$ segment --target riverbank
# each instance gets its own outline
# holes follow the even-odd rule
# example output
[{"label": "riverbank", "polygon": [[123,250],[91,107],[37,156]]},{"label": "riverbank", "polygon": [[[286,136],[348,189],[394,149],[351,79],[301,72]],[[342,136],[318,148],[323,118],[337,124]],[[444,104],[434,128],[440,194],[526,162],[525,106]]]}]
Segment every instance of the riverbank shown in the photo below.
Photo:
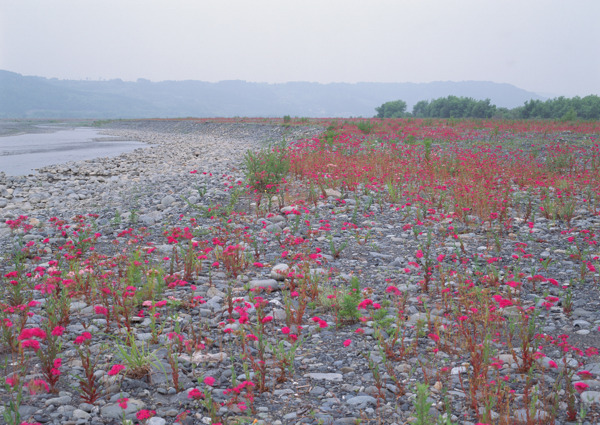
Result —
[{"label": "riverbank", "polygon": [[[507,223],[482,222],[471,212],[460,217],[430,203],[421,174],[414,176],[414,187],[394,195],[392,188],[346,192],[324,187],[295,187],[297,198],[262,199],[262,210],[239,189],[246,183],[242,164],[245,153],[282,140],[312,139],[322,129],[271,125],[202,123],[189,121],[120,121],[106,131],[151,144],[151,148],[110,158],[49,167],[30,178],[1,177],[0,188],[0,224],[0,248],[7,306],[21,284],[23,310],[6,310],[2,343],[7,357],[6,376],[20,375],[9,365],[11,341],[18,350],[19,320],[25,318],[25,329],[42,327],[49,316],[64,330],[22,339],[38,341],[48,353],[53,340],[62,343],[56,393],[24,396],[22,418],[47,424],[117,424],[124,417],[151,425],[211,423],[211,416],[226,424],[407,424],[421,417],[426,421],[472,425],[488,414],[491,423],[566,423],[569,397],[587,412],[583,423],[596,423],[600,414],[600,363],[594,347],[598,346],[600,310],[597,237],[600,217],[579,193],[569,221],[541,214],[539,200],[526,201],[525,192],[513,198]],[[40,353],[26,349],[22,382],[44,377]],[[327,141],[303,162],[323,160],[330,179],[348,157],[327,156]],[[374,165],[379,145],[371,143],[372,155],[347,162],[361,172]],[[589,146],[589,138],[575,134],[556,136],[556,143]],[[426,172],[438,170],[423,160],[426,151],[404,146]],[[98,388],[97,398],[84,402],[80,378]],[[430,146],[436,168],[444,164],[447,152]],[[143,348],[141,369],[131,361],[132,346]],[[349,153],[353,137],[345,137],[333,153]],[[518,150],[533,143],[515,138],[503,142]],[[427,189],[445,195],[449,189],[434,181]],[[496,153],[485,148],[477,158],[485,162]],[[461,159],[469,160],[470,142],[464,141]],[[26,266],[13,277],[16,257]],[[0,394],[6,407],[12,392],[7,388]],[[57,291],[52,273],[59,271],[61,292]],[[86,368],[85,355],[97,362]],[[390,167],[405,157],[397,153]],[[448,168],[449,181],[459,171]],[[140,413],[153,419],[135,419]]]}]

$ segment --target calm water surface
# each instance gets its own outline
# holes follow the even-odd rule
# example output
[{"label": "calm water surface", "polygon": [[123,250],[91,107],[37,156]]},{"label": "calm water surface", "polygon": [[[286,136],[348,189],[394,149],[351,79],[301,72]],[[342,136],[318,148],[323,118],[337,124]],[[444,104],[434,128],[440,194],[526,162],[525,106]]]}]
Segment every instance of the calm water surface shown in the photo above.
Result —
[{"label": "calm water surface", "polygon": [[58,128],[54,131],[45,133],[24,134],[0,137],[0,170],[9,175],[25,175],[35,172],[35,169],[46,166],[101,157],[113,157],[148,145],[142,142],[126,141],[99,134],[100,130],[83,127],[75,128]]}]

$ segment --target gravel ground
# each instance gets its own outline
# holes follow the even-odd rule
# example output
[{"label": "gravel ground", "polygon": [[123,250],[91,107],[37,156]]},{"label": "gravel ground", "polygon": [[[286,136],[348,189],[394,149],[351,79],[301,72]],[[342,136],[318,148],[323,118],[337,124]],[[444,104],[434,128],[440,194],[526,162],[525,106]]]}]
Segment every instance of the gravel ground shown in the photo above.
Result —
[{"label": "gravel ground", "polygon": [[[419,285],[417,253],[427,241],[404,226],[415,221],[414,214],[384,205],[368,197],[349,197],[330,189],[323,198],[300,208],[288,206],[261,217],[249,216],[243,224],[263,239],[254,251],[265,267],[250,267],[234,279],[207,266],[193,279],[194,293],[208,302],[197,306],[178,304],[178,322],[165,318],[160,344],[150,344],[163,368],[153,367],[149,377],[113,379],[106,374],[116,359],[107,353],[108,336],[102,336],[104,320],[85,302],[73,301],[67,335],[79,335],[86,328],[104,342],[92,345],[99,359],[97,377],[103,384],[102,397],[93,405],[81,403],[72,374],[59,381],[59,393],[24,397],[22,417],[46,424],[119,424],[124,411],[116,400],[125,397],[129,399],[125,415],[132,420],[141,408],[157,411],[148,424],[174,423],[176,416],[189,409],[183,424],[210,423],[207,412],[187,395],[198,386],[197,377],[213,376],[212,398],[224,404],[218,412],[224,423],[248,423],[273,424],[404,424],[415,420],[414,402],[418,383],[427,382],[430,422],[446,417],[454,423],[469,424],[477,422],[468,404],[468,389],[461,384],[470,371],[471,360],[467,353],[447,347],[434,354],[435,342],[426,336],[444,324],[447,317],[440,294],[433,290],[425,295]],[[52,217],[68,220],[77,214],[94,213],[100,253],[115,254],[120,248],[112,245],[112,240],[126,240],[122,233],[131,227],[145,226],[160,256],[173,254],[162,232],[171,226],[186,225],[188,217],[197,217],[197,228],[215,235],[214,221],[199,210],[217,202],[226,206],[232,196],[226,187],[243,181],[242,161],[244,153],[284,139],[291,141],[318,134],[321,129],[252,124],[197,123],[190,121],[124,121],[110,124],[109,134],[149,143],[153,146],[116,157],[48,167],[29,177],[0,177],[0,223],[25,214],[39,224],[25,237],[33,242],[48,238],[55,248],[67,239],[46,223]],[[346,288],[357,276],[363,296],[384,305],[394,298],[385,289],[393,284],[406,296],[402,308],[392,303],[378,320],[389,323],[378,332],[389,342],[392,322],[401,317],[408,354],[385,361],[376,343],[376,323],[346,320],[337,328],[334,310],[326,307],[327,300],[307,306],[301,337],[305,339],[296,352],[293,376],[278,381],[275,369],[267,376],[265,393],[255,394],[254,411],[244,411],[223,392],[232,387],[233,372],[239,383],[245,379],[236,332],[239,323],[227,323],[230,317],[227,293],[248,299],[248,288],[271,288],[259,295],[268,300],[264,314],[272,316],[267,340],[277,343],[286,324],[286,284],[275,269],[288,267],[281,240],[287,229],[293,235],[307,238],[317,232],[309,248],[322,251],[310,271],[325,293]],[[573,309],[567,313],[561,303],[543,309],[541,296],[563,296],[563,290],[548,281],[539,282],[535,291],[527,284],[519,294],[524,303],[539,308],[538,331],[552,336],[569,335],[571,343],[583,349],[598,345],[600,315],[597,272],[587,274],[584,282],[579,284],[580,265],[569,256],[570,243],[561,223],[537,217],[533,228],[517,216],[513,228],[497,243],[482,226],[467,227],[453,222],[459,241],[445,235],[450,219],[432,226],[435,235],[429,255],[450,269],[455,259],[481,254],[482,268],[490,257],[500,258],[497,269],[514,264],[515,243],[526,243],[530,258],[519,260],[525,276],[541,274],[564,284],[572,283]],[[173,387],[172,371],[167,360],[168,333],[180,326],[185,337],[200,322],[206,349],[195,353],[203,358],[180,356],[180,391]],[[581,358],[572,367],[592,373],[585,403],[589,414],[582,423],[597,423],[600,394],[600,364],[595,356]],[[549,388],[557,381],[562,365],[561,348],[543,350],[546,356],[536,361],[545,372],[539,380]],[[505,346],[495,346],[503,374],[514,379],[517,403],[521,396],[517,382],[526,378]],[[600,230],[600,218],[580,209],[570,226],[574,228]],[[7,226],[0,225],[0,253],[4,253],[2,268],[9,271],[8,257],[15,240]],[[82,369],[70,337],[65,338],[65,363],[75,374]],[[151,340],[150,319],[146,317],[135,322],[136,340]],[[190,289],[169,288],[163,296],[179,300],[189,296]],[[566,424],[563,390],[556,424]],[[524,408],[513,408],[511,424],[525,418]],[[541,400],[536,411],[541,424],[549,407]],[[252,199],[241,198],[235,209],[251,209]],[[540,259],[553,258],[545,270],[540,269]],[[246,311],[254,321],[258,311],[252,306]],[[38,264],[46,264],[55,253],[41,257]],[[446,283],[449,288],[458,287],[450,275]],[[257,355],[256,345],[248,344],[249,353]],[[42,319],[37,313],[30,320],[34,325]],[[288,353],[292,346],[287,339],[282,345]],[[357,223],[357,229],[347,228],[350,221]],[[506,308],[505,316],[519,314]],[[292,325],[291,333],[301,331]],[[247,377],[257,379],[250,370]],[[550,367],[552,360],[560,366]]]}]

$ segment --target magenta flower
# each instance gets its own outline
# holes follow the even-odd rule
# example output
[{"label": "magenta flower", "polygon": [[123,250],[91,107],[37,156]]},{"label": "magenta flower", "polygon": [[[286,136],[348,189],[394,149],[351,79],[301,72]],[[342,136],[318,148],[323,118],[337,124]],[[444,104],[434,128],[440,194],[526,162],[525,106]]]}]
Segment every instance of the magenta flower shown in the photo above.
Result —
[{"label": "magenta flower", "polygon": [[82,335],[79,336],[75,338],[74,343],[74,344],[79,345],[83,344],[86,340],[88,340],[92,338],[92,336],[90,332],[83,332]]},{"label": "magenta flower", "polygon": [[204,393],[199,390],[200,389],[194,388],[188,392],[188,398],[191,399],[197,400],[203,398],[204,398]]},{"label": "magenta flower", "polygon": [[204,383],[209,386],[213,386],[215,382],[215,378],[210,376],[208,376],[204,379]]},{"label": "magenta flower", "polygon": [[63,335],[65,328],[61,326],[57,326],[51,331],[51,335],[55,336],[59,336]]},{"label": "magenta flower", "polygon": [[391,285],[387,287],[386,290],[387,293],[393,293],[396,295],[401,295],[401,291],[395,286]]},{"label": "magenta flower", "polygon": [[343,344],[346,348],[347,347],[351,344],[352,340],[350,339],[348,339],[344,341]]},{"label": "magenta flower", "polygon": [[108,373],[109,376],[114,376],[118,374],[123,370],[125,369],[125,366],[120,364],[114,364]]},{"label": "magenta flower", "polygon": [[429,332],[428,337],[431,339],[436,342],[437,342],[441,339],[440,338],[437,334],[431,333],[430,334]]},{"label": "magenta flower", "polygon": [[142,420],[148,419],[152,417],[156,414],[156,411],[152,410],[142,409],[136,413],[136,418],[141,421]]},{"label": "magenta flower", "polygon": [[108,316],[108,310],[106,307],[102,306],[95,306],[94,309],[96,314],[105,315],[103,316]]},{"label": "magenta flower", "polygon": [[584,391],[588,388],[589,388],[589,385],[583,382],[576,382],[574,385],[575,389],[580,393]]}]

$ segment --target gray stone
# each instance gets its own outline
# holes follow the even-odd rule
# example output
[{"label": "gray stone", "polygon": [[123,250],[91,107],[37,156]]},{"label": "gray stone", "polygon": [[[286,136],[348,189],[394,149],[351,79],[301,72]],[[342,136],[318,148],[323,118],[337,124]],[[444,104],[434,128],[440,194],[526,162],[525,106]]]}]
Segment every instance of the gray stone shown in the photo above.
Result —
[{"label": "gray stone", "polygon": [[591,404],[595,404],[600,403],[600,391],[585,391],[580,394],[581,401],[586,404],[590,405]]},{"label": "gray stone", "polygon": [[161,199],[161,204],[163,207],[167,207],[173,204],[176,200],[173,196],[169,195],[166,196]]},{"label": "gray stone", "polygon": [[145,403],[140,400],[132,399],[127,400],[127,408],[123,409],[118,403],[110,403],[106,405],[101,408],[101,416],[108,418],[117,419],[121,419],[124,413],[127,418],[132,417],[140,410],[145,409]]},{"label": "gray stone", "polygon": [[73,418],[79,420],[79,419],[86,420],[90,418],[91,417],[90,413],[87,412],[80,409],[74,409],[72,413]]},{"label": "gray stone", "polygon": [[290,268],[287,264],[283,263],[279,263],[274,266],[271,270],[270,275],[271,278],[279,281],[283,281],[289,272]]},{"label": "gray stone", "polygon": [[279,282],[273,279],[265,279],[261,280],[253,280],[249,281],[250,289],[254,289],[259,288],[276,290],[280,289],[280,285]]},{"label": "gray stone", "polygon": [[337,382],[341,382],[343,379],[343,375],[339,373],[309,373],[305,375],[311,379],[316,380],[321,380]]},{"label": "gray stone", "polygon": [[374,405],[378,404],[375,398],[371,396],[357,396],[355,397],[349,398],[347,401],[348,404],[355,406],[359,408],[365,408],[368,404]]},{"label": "gray stone", "polygon": [[139,219],[143,224],[147,226],[151,226],[157,223],[160,223],[163,218],[163,214],[158,211],[154,211],[149,213],[140,215]]},{"label": "gray stone", "polygon": [[70,396],[63,396],[59,397],[56,397],[48,399],[44,402],[45,406],[54,405],[62,405],[70,403],[72,399]]}]

